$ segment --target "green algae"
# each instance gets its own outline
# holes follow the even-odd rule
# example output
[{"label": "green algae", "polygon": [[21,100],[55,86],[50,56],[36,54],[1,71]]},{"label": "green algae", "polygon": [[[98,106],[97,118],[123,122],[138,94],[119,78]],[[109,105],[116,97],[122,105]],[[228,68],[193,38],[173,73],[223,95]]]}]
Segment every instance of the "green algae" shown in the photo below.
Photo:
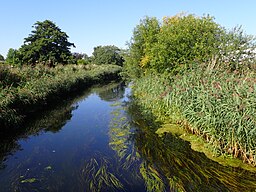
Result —
[{"label": "green algae", "polygon": [[166,123],[167,124],[163,124],[160,128],[159,127],[155,133],[159,135],[159,137],[161,137],[165,134],[169,134],[168,133],[179,136],[182,139],[189,142],[192,150],[203,153],[210,159],[224,166],[228,166],[245,169],[245,170],[256,173],[256,168],[244,163],[242,160],[226,155],[217,156],[213,148],[210,144],[205,142],[202,138],[193,134],[191,134],[187,132],[180,126],[176,124],[172,124]]}]

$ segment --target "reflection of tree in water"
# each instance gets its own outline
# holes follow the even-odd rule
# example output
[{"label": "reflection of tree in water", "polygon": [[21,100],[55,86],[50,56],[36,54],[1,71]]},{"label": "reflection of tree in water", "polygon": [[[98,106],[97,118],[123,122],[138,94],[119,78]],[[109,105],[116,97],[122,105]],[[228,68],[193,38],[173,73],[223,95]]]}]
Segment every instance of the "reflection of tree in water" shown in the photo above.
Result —
[{"label": "reflection of tree in water", "polygon": [[20,146],[18,142],[19,139],[26,138],[32,135],[36,135],[43,131],[47,132],[50,131],[54,133],[60,131],[63,126],[67,123],[67,121],[71,119],[72,115],[72,111],[76,109],[77,107],[76,103],[83,98],[87,97],[91,92],[87,90],[86,92],[81,93],[77,96],[72,98],[72,97],[67,100],[56,103],[56,105],[52,106],[40,112],[35,114],[31,114],[29,122],[26,122],[20,127],[9,128],[8,130],[4,130],[0,129],[0,169],[5,167],[4,162],[8,155],[11,155],[17,151],[21,150]]},{"label": "reflection of tree in water", "polygon": [[[134,138],[135,146],[143,161],[140,168],[140,172],[142,175],[148,191],[152,191],[163,190],[164,187],[169,191],[220,191],[252,191],[256,189],[256,174],[248,171],[242,170],[238,168],[228,167],[223,166],[209,159],[202,153],[193,151],[189,143],[180,139],[179,137],[168,133],[161,138],[155,133],[155,127],[147,123],[153,121],[145,119],[138,111],[138,107],[131,105],[128,109],[129,114],[135,123],[133,126],[138,127],[138,131],[136,133]],[[164,182],[165,187],[162,186]]]},{"label": "reflection of tree in water", "polygon": [[95,91],[102,100],[107,101],[116,101],[118,99],[122,99],[124,96],[125,88],[124,83],[123,83],[117,82],[119,83],[114,83],[106,85],[107,86],[103,86],[94,89]]},{"label": "reflection of tree in water", "polygon": [[19,139],[26,138],[32,135],[37,135],[42,131],[47,132],[49,131],[55,133],[61,130],[61,129],[72,117],[72,111],[78,107],[77,102],[89,96],[93,92],[106,94],[110,94],[109,98],[115,98],[113,97],[123,98],[123,89],[124,91],[123,84],[121,87],[120,83],[112,83],[103,86],[99,86],[94,88],[90,88],[85,91],[78,93],[73,93],[68,99],[66,96],[66,100],[55,103],[42,111],[34,114],[30,114],[30,120],[20,127],[15,128],[11,128],[7,130],[0,129],[0,169],[3,169],[5,167],[4,162],[8,155],[13,155],[16,151],[21,150],[20,146],[18,142]]}]

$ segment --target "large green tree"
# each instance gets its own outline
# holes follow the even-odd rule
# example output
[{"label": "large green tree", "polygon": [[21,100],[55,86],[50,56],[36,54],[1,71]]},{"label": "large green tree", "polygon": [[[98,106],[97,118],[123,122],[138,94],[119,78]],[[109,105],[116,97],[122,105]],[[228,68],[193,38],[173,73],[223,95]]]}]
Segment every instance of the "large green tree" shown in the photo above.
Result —
[{"label": "large green tree", "polygon": [[135,72],[140,73],[149,70],[154,70],[161,73],[166,72],[176,73],[187,67],[187,65],[193,62],[206,62],[212,59],[212,56],[216,53],[221,42],[220,40],[223,30],[220,26],[213,21],[213,18],[208,16],[204,17],[197,17],[193,15],[184,15],[180,14],[172,17],[164,17],[162,24],[155,18],[151,18],[147,17],[138,24],[133,32],[133,36],[130,43],[130,52],[126,64],[126,69],[130,71],[136,69]]},{"label": "large green tree", "polygon": [[28,37],[24,41],[24,45],[21,46],[20,51],[22,58],[22,62],[29,64],[44,63],[52,66],[57,63],[66,64],[72,57],[70,50],[71,46],[75,47],[76,46],[68,41],[68,35],[59,28],[56,24],[49,20],[46,20],[42,22],[36,22],[33,26],[34,29]]},{"label": "large green tree", "polygon": [[148,71],[154,71],[164,73],[176,74],[193,67],[197,67],[198,64],[204,64],[204,67],[208,70],[215,68],[226,68],[230,70],[238,70],[248,68],[255,68],[255,54],[256,46],[254,37],[245,35],[239,26],[230,32],[215,22],[213,17],[207,15],[200,17],[193,15],[179,14],[171,17],[164,17],[162,22],[160,22],[155,18],[146,17],[145,19],[141,20],[140,24],[135,27],[131,40],[129,44],[129,49],[124,66],[126,72],[129,76],[138,77]]},{"label": "large green tree", "polygon": [[149,58],[148,66],[144,66],[147,67],[152,68],[160,72],[170,72],[175,74],[188,67],[192,63],[203,63],[210,62],[212,58],[219,50],[221,42],[221,38],[224,32],[224,30],[216,23],[215,23],[213,18],[209,16],[198,17],[193,15],[187,15],[179,14],[172,17],[164,17],[160,32],[157,36],[157,42],[146,54]]},{"label": "large green tree", "polygon": [[113,45],[108,45],[106,46],[100,46],[94,47],[93,56],[93,62],[96,64],[114,64],[122,66],[124,61],[123,57],[121,55],[121,49]]}]

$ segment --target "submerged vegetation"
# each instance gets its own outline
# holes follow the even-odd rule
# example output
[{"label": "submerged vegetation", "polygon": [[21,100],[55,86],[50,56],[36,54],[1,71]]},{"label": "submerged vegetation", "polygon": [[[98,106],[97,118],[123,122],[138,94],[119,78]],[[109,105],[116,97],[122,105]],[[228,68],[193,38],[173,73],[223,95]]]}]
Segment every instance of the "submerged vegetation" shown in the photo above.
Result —
[{"label": "submerged vegetation", "polygon": [[[112,111],[113,117],[111,118],[109,135],[110,137],[110,146],[116,153],[119,158],[118,166],[129,170],[133,172],[133,177],[138,178],[142,178],[145,186],[146,191],[192,191],[216,191],[217,189],[220,191],[250,191],[256,189],[255,180],[255,172],[243,171],[247,172],[245,179],[242,175],[241,169],[222,165],[209,159],[202,153],[191,150],[190,143],[179,138],[180,133],[172,134],[163,134],[160,138],[154,131],[159,127],[158,123],[154,121],[154,114],[149,113],[140,114],[145,110],[138,110],[138,99],[132,100],[124,105],[124,104],[115,105],[116,109]],[[128,113],[128,119],[125,113]],[[174,129],[179,127],[177,125]],[[126,111],[121,110],[122,108]]]},{"label": "submerged vegetation", "polygon": [[104,190],[119,191],[123,189],[123,185],[122,184],[119,180],[114,174],[110,172],[109,168],[110,162],[108,162],[108,160],[103,158],[102,161],[98,162],[95,158],[92,158],[89,162],[85,162],[85,166],[81,171],[82,184],[83,183],[87,185],[83,187],[93,192],[104,191]]},{"label": "submerged vegetation", "polygon": [[255,139],[256,135],[255,106],[256,101],[255,92],[255,78],[256,76],[255,65],[256,44],[253,36],[245,35],[241,28],[237,27],[230,32],[214,22],[213,18],[208,16],[201,17],[180,14],[173,17],[164,17],[162,24],[154,18],[145,18],[135,29],[130,45],[129,53],[124,66],[126,71],[123,75],[132,79],[134,96],[138,99],[139,104],[145,113],[152,112],[157,120],[161,122],[167,122],[179,124],[186,130],[192,133],[202,136],[205,140],[213,145],[217,155],[226,154],[241,158],[245,162],[255,166],[256,164],[256,146]]}]

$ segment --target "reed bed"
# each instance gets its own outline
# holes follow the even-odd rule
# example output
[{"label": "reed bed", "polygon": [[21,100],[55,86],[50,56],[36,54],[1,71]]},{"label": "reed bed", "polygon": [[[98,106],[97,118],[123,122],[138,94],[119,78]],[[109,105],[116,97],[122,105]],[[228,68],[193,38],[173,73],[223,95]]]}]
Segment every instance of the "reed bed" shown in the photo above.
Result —
[{"label": "reed bed", "polygon": [[228,154],[243,159],[243,161],[256,167],[256,120],[255,116],[256,108],[256,74],[252,72],[242,73],[223,71],[216,71],[212,73],[202,69],[197,68],[186,72],[182,75],[171,78],[167,76],[161,76],[153,74],[144,77],[135,81],[133,88],[135,97],[137,98],[145,113],[149,109],[159,121],[169,121],[183,125],[184,128],[193,133],[202,136],[205,140],[213,145],[217,154]]},{"label": "reed bed", "polygon": [[76,65],[58,66],[54,68],[51,68],[39,65],[33,68],[28,66],[24,67],[14,67],[2,65],[0,69],[0,128],[7,127],[20,124],[28,114],[40,109],[47,104],[66,97],[70,92],[79,90],[81,87],[85,87],[93,84],[115,79],[119,77],[119,72],[121,71],[121,67],[114,65],[105,65],[97,66],[93,65],[89,67]]}]

